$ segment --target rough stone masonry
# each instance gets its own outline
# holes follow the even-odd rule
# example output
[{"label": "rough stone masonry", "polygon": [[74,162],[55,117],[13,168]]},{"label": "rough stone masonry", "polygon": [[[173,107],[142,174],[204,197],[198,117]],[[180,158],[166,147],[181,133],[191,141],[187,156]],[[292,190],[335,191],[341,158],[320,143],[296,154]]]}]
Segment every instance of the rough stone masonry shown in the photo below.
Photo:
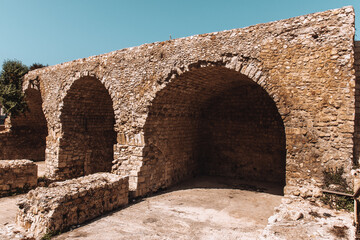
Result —
[{"label": "rough stone masonry", "polygon": [[92,219],[100,215],[128,204],[128,178],[123,178],[117,175],[108,173],[98,173],[61,182],[52,183],[47,187],[39,187],[31,191],[18,202],[19,210],[16,219],[17,223],[31,233],[38,239],[42,239],[45,234],[66,230],[72,226],[80,224]]},{"label": "rough stone masonry", "polygon": [[[237,29],[142,45],[31,71],[25,77],[24,90],[33,110],[26,116],[10,119],[15,127],[9,125],[7,133],[0,133],[1,143],[6,142],[0,155],[9,158],[18,128],[27,133],[18,137],[34,140],[34,136],[40,145],[32,151],[26,140],[22,142],[24,152],[22,158],[32,159],[29,155],[47,160],[47,177],[60,180],[67,179],[102,171],[108,171],[123,176],[129,176],[129,188],[136,195],[142,195],[171,185],[188,177],[201,174],[259,180],[277,183],[285,187],[285,193],[291,193],[301,187],[321,186],[323,182],[323,171],[329,168],[344,167],[346,177],[351,183],[350,170],[357,165],[359,158],[358,108],[359,88],[355,75],[354,34],[354,11],[351,6],[338,9]],[[46,150],[38,153],[39,146]],[[35,124],[33,119],[40,119]]]},{"label": "rough stone masonry", "polygon": [[37,186],[37,165],[33,162],[29,160],[6,160],[0,161],[0,197],[9,195],[20,192],[29,190]]}]

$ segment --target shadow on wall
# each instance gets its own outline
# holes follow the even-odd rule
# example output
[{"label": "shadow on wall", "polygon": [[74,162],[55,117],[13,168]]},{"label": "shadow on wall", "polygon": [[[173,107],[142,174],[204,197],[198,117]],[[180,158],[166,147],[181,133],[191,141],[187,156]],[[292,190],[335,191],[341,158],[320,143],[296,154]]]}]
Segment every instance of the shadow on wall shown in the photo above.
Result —
[{"label": "shadow on wall", "polygon": [[355,41],[354,58],[354,65],[356,78],[355,81],[355,119],[354,134],[353,139],[354,143],[353,154],[353,167],[357,168],[359,167],[360,147],[360,94],[360,41]]},{"label": "shadow on wall", "polygon": [[138,191],[142,193],[155,191],[159,189],[168,187],[192,176],[203,175],[233,179],[254,180],[275,183],[284,188],[285,183],[286,145],[284,124],[273,100],[260,86],[244,75],[220,66],[212,66],[204,68],[194,69],[181,75],[172,81],[158,93],[152,103],[144,129],[145,146],[143,151],[144,161],[138,176],[146,180],[138,183]]},{"label": "shadow on wall", "polygon": [[116,142],[116,133],[114,129],[115,120],[112,100],[107,90],[99,80],[93,77],[83,77],[73,83],[64,100],[64,106],[62,110],[61,117],[63,136],[60,141],[59,162],[60,169],[59,172],[59,177],[66,179],[72,178],[99,172],[111,172],[113,157],[113,146]]},{"label": "shadow on wall", "polygon": [[10,131],[7,131],[0,133],[0,159],[6,159],[10,160],[15,159],[27,159],[35,161],[44,161],[45,159],[46,137],[48,133],[47,128],[47,123],[42,108],[42,100],[40,91],[35,89],[27,89],[25,92],[25,98],[28,105],[28,111],[18,116],[11,118],[11,124]]}]

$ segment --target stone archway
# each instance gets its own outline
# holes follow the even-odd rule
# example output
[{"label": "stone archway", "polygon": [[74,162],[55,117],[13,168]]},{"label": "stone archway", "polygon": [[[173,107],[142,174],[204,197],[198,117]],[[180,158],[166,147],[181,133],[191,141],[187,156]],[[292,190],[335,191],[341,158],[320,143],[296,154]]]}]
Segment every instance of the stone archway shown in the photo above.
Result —
[{"label": "stone archway", "polygon": [[182,74],[175,78],[157,93],[149,109],[148,116],[144,129],[144,136],[143,165],[139,173],[138,192],[141,194],[148,191],[155,191],[160,188],[168,187],[191,176],[203,174],[207,175],[263,181],[275,183],[283,188],[285,184],[286,148],[286,141],[284,124],[274,101],[262,87],[245,75],[221,66],[209,66],[201,68],[196,68]]},{"label": "stone archway", "polygon": [[83,77],[74,82],[68,91],[63,103],[61,115],[62,132],[63,134],[60,141],[59,156],[59,169],[60,175],[64,178],[71,178],[98,172],[110,172],[112,166],[113,156],[113,145],[116,140],[116,134],[114,130],[114,125],[115,121],[112,100],[107,90],[99,80],[94,77]]}]

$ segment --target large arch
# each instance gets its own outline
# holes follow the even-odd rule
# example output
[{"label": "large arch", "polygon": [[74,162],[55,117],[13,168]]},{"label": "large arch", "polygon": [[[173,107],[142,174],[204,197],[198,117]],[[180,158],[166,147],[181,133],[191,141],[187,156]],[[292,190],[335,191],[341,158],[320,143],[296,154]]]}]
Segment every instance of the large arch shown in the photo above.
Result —
[{"label": "large arch", "polygon": [[143,165],[138,174],[139,178],[138,189],[142,194],[147,191],[155,191],[160,188],[167,187],[188,177],[201,174],[234,178],[272,182],[284,187],[286,171],[286,141],[284,124],[274,101],[264,89],[246,75],[222,66],[213,66],[195,68],[176,77],[157,93],[149,109],[148,116],[144,129],[144,136]]},{"label": "large arch", "polygon": [[116,134],[114,130],[115,119],[112,100],[107,90],[104,86],[97,78],[86,76],[75,81],[72,85],[63,101],[63,107],[61,112],[62,136],[59,149],[59,161],[58,166],[61,178],[72,178],[98,172],[110,172],[113,159],[113,146],[116,141]]}]

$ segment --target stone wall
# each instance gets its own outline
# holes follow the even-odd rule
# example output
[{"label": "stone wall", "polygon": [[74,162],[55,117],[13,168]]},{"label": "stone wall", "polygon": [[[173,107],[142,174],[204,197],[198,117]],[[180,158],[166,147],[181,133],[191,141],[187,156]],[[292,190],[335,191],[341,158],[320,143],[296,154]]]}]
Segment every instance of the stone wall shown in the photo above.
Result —
[{"label": "stone wall", "polygon": [[28,190],[37,186],[37,165],[29,160],[4,160],[0,162],[0,196],[6,196],[15,193]]},{"label": "stone wall", "polygon": [[123,178],[117,175],[106,173],[98,173],[75,179],[50,184],[48,188],[40,187],[29,192],[24,198],[20,199],[18,203],[19,209],[16,219],[17,223],[31,233],[38,239],[47,233],[53,233],[59,230],[67,230],[70,226],[77,225],[94,218],[104,213],[126,205],[128,202],[128,178]]},{"label": "stone wall", "polygon": [[45,154],[47,130],[47,125],[44,114],[42,110],[42,101],[40,91],[34,88],[25,90],[25,98],[29,109],[23,114],[7,119],[6,126],[4,126],[4,131],[0,131],[0,159],[6,160],[7,159],[29,159],[35,161],[45,161]]},{"label": "stone wall", "polygon": [[[264,124],[258,122],[259,132],[252,132],[254,139],[242,140],[248,144],[247,149],[264,149],[253,160],[255,164],[250,164],[246,157],[232,154],[227,155],[225,145],[241,135],[235,131],[246,128],[246,124],[238,127],[234,125],[225,128],[231,120],[227,119],[212,127],[216,140],[206,144],[220,148],[219,156],[232,156],[227,165],[237,166],[234,172],[238,175],[257,177],[262,172],[257,168],[266,162],[269,171],[266,176],[274,174],[275,156],[284,154],[283,131],[286,139],[286,158],[275,163],[282,167],[285,161],[286,173],[277,180],[286,178],[286,189],[288,194],[300,186],[311,185],[322,186],[323,170],[327,168],[344,167],[346,176],[350,183],[353,153],[355,102],[354,41],[354,12],[351,6],[339,9],[238,29],[148,44],[31,71],[25,78],[24,89],[32,88],[30,81],[38,79],[43,101],[43,107],[49,130],[46,146],[47,175],[58,180],[68,178],[73,166],[67,162],[77,162],[78,154],[67,150],[62,144],[66,138],[66,118],[79,119],[78,113],[62,117],[69,107],[68,94],[72,94],[73,85],[85,87],[82,80],[90,76],[104,87],[112,101],[115,122],[114,129],[117,135],[117,141],[114,146],[113,166],[112,171],[123,176],[129,175],[130,189],[141,195],[176,182],[201,171],[198,147],[202,146],[204,137],[197,132],[211,123],[209,120],[203,127],[199,119],[204,115],[213,120],[215,116],[203,109],[215,99],[214,111],[221,109],[220,96],[232,96],[240,98],[233,90],[252,84],[262,88],[266,96],[257,93],[258,99],[249,100],[246,105],[264,109]],[[263,146],[255,145],[255,139],[263,138]],[[275,145],[267,146],[275,138]],[[112,144],[113,139],[108,138],[107,142]],[[162,118],[164,125],[158,124]],[[225,108],[222,114],[228,114]]]},{"label": "stone wall", "polygon": [[143,152],[145,164],[140,171],[140,184],[149,184],[144,188],[156,190],[161,187],[167,187],[187,177],[200,174],[212,175],[281,183],[285,184],[285,168],[286,156],[285,135],[283,123],[274,102],[262,88],[255,84],[248,78],[222,67],[210,67],[205,70],[192,73],[184,74],[179,81],[174,81],[161,91],[153,102],[144,129],[144,140],[147,145]]},{"label": "stone wall", "polygon": [[66,170],[62,174],[67,178],[77,177],[98,172],[111,172],[113,156],[113,146],[116,142],[116,134],[114,130],[115,119],[111,99],[103,85],[95,78],[85,77],[72,86],[64,102],[64,108],[61,117],[63,125],[63,136],[60,143],[60,160],[62,165],[66,166]]},{"label": "stone wall", "polygon": [[253,84],[236,87],[232,89],[225,94],[212,99],[204,109],[205,112],[201,120],[203,129],[202,130],[202,168],[206,174],[224,176],[279,183],[285,185],[286,146],[285,131],[283,122],[274,102],[263,89],[257,85]]}]

